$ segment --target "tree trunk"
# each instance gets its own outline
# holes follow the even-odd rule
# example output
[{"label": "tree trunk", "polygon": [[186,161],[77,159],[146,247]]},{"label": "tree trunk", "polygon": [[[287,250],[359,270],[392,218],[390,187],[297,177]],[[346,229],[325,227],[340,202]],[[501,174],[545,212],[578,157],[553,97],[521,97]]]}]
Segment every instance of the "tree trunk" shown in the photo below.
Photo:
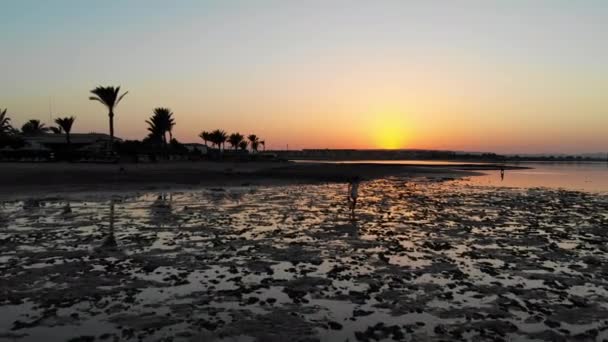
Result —
[{"label": "tree trunk", "polygon": [[109,143],[110,151],[114,152],[113,151],[114,139],[114,126],[113,122],[114,114],[112,110],[110,110],[109,115],[109,120],[110,138],[110,145]]},{"label": "tree trunk", "polygon": [[71,142],[70,137],[70,133],[66,131],[66,139],[68,147],[70,147]]}]

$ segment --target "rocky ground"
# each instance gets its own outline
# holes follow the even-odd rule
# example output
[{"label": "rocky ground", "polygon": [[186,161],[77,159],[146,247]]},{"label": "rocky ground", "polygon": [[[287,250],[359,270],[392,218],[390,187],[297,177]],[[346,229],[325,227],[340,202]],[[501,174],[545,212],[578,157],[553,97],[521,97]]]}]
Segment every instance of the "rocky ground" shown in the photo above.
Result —
[{"label": "rocky ground", "polygon": [[602,341],[608,339],[608,195],[545,189],[517,189],[474,186],[458,180],[444,182],[387,178],[362,183],[360,205],[354,218],[346,208],[346,185],[338,184],[214,188],[169,194],[145,193],[67,201],[63,198],[32,198],[22,201],[3,202],[0,208],[0,340],[33,341],[117,341],[121,340],[182,341],[378,341],[390,340],[549,341]]}]

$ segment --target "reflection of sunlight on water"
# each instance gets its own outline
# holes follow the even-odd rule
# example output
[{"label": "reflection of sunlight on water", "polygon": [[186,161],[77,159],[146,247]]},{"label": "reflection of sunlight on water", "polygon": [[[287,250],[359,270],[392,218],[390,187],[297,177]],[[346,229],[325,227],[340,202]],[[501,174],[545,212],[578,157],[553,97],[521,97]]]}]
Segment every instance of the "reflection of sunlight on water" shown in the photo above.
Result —
[{"label": "reflection of sunlight on water", "polygon": [[290,160],[298,163],[311,163],[334,164],[386,164],[409,165],[435,165],[439,166],[444,165],[482,165],[493,164],[486,162],[471,162],[463,161],[465,162],[455,161],[427,160],[345,160],[341,161],[325,160]]},{"label": "reflection of sunlight on water", "polygon": [[541,187],[560,188],[574,190],[579,190],[597,192],[608,192],[608,168],[605,163],[589,163],[581,165],[577,164],[551,164],[528,163],[519,165],[535,168],[530,170],[506,170],[504,179],[501,179],[499,171],[495,171],[483,172],[483,175],[468,178],[466,183],[477,185],[509,187],[520,187],[524,188]]}]

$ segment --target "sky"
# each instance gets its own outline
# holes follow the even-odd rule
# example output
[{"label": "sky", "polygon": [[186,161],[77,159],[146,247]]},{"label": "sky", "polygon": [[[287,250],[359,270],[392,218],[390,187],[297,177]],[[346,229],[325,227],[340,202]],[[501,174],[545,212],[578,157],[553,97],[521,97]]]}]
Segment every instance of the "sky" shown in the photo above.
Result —
[{"label": "sky", "polygon": [[246,0],[214,1],[192,0],[122,0],[94,1],[66,0],[22,0],[3,3],[0,13],[0,76],[0,108],[6,108],[16,127],[33,118],[50,124],[50,117],[75,115],[74,132],[108,132],[107,112],[100,103],[88,99],[90,90],[99,85],[119,85],[130,92],[116,110],[115,124],[116,136],[127,139],[142,139],[147,133],[145,121],[156,107],[171,107],[177,120],[173,135],[183,142],[202,142],[197,135],[203,130],[223,129],[229,132],[254,133],[266,141],[268,149],[333,148],[412,148],[519,153],[596,152],[608,150],[608,1],[525,0],[433,1]]}]

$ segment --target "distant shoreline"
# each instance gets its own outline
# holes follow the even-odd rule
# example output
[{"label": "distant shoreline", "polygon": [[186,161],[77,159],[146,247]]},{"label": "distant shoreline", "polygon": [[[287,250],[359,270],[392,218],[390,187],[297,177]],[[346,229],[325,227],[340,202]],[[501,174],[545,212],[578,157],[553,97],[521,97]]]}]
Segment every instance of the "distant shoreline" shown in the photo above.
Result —
[{"label": "distant shoreline", "polygon": [[358,176],[364,179],[372,179],[390,176],[452,178],[478,175],[477,171],[498,170],[502,164],[423,165],[373,164],[366,163],[354,164],[303,163],[287,162],[162,162],[146,164],[136,164],[132,163],[114,164],[56,163],[1,163],[2,177],[0,177],[0,201],[35,196],[51,196],[69,192],[110,192],[155,190],[159,189],[254,185],[275,185],[328,182],[346,182],[350,177]]}]

